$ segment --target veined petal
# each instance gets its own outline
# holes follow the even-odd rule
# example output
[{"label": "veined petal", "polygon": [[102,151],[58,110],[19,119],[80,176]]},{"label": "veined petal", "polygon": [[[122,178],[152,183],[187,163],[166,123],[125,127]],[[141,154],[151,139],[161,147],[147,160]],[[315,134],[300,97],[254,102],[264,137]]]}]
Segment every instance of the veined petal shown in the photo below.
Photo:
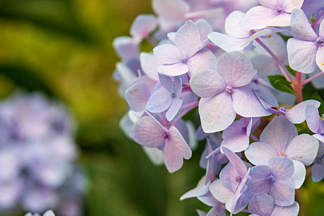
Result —
[{"label": "veined petal", "polygon": [[150,117],[147,116],[140,118],[133,126],[130,133],[130,137],[140,144],[147,147],[158,147],[164,144],[165,140],[163,137],[163,135],[165,132],[161,126],[153,119]]},{"label": "veined petal", "polygon": [[209,185],[209,189],[212,194],[216,199],[222,203],[226,203],[227,200],[235,194],[223,185],[220,179],[217,180],[216,180]]},{"label": "veined petal", "polygon": [[174,42],[176,46],[180,51],[182,55],[188,58],[194,55],[199,49],[201,45],[200,39],[200,35],[198,29],[192,20],[188,20],[184,25],[180,27],[176,33]]},{"label": "veined petal", "polygon": [[313,72],[316,68],[316,59],[317,47],[314,41],[304,41],[293,38],[290,38],[287,43],[288,58],[289,64],[291,68],[302,73],[309,73]]},{"label": "veined petal", "polygon": [[303,163],[307,166],[311,164],[314,160],[317,154],[319,144],[318,140],[311,136],[307,134],[302,134],[298,136],[297,136],[291,141],[286,150],[285,155],[291,159],[299,161]]},{"label": "veined petal", "polygon": [[274,17],[269,20],[267,24],[269,25],[267,26],[283,27],[290,26],[291,16],[291,14],[283,13],[281,13]]},{"label": "veined petal", "polygon": [[226,85],[222,77],[217,71],[212,70],[208,69],[210,70],[205,70],[197,72],[190,80],[190,86],[194,93],[203,98],[209,98],[221,93],[225,91]]},{"label": "veined petal", "polygon": [[268,164],[271,170],[271,173],[276,180],[279,179],[287,179],[291,177],[293,175],[294,171],[294,165],[292,160],[286,157],[277,156],[277,157],[270,158]]},{"label": "veined petal", "polygon": [[278,156],[278,152],[270,145],[266,143],[260,142],[253,142],[255,143],[250,144],[248,148],[245,150],[245,154],[247,158],[252,164],[257,165],[268,165],[268,163],[269,159],[273,157]]},{"label": "veined petal", "polygon": [[[324,46],[320,46],[322,47],[318,47],[317,53],[316,56],[316,63],[317,65],[324,74]],[[324,41],[324,38],[323,39]]]},{"label": "veined petal", "polygon": [[211,69],[215,70],[216,68],[216,58],[215,56],[209,49],[205,48],[198,52],[187,61],[187,65],[189,69],[189,76],[191,77],[196,73],[199,71],[207,69]]},{"label": "veined petal", "polygon": [[320,122],[322,121],[321,117],[319,116],[319,112],[315,105],[307,105],[305,109],[305,116],[307,124],[309,128],[312,132],[317,133],[320,126]]},{"label": "veined petal", "polygon": [[307,105],[313,105],[318,108],[319,107],[321,103],[315,100],[308,100],[300,103],[293,107],[292,109],[288,110],[287,111],[285,115],[288,120],[295,124],[299,124],[305,121],[306,117],[305,116],[305,109]]},{"label": "veined petal", "polygon": [[156,81],[158,81],[159,80],[157,71],[157,67],[161,66],[163,64],[159,61],[158,61],[154,55],[149,53],[142,52],[140,55],[140,63],[143,70],[146,75],[152,79]]},{"label": "veined petal", "polygon": [[252,178],[257,179],[264,179],[268,178],[271,174],[271,171],[269,166],[267,165],[258,165],[256,166],[251,168],[250,175]]},{"label": "veined petal", "polygon": [[[175,88],[172,78],[169,76],[164,75],[160,74],[159,75],[159,79],[162,86],[171,93],[174,92],[175,92]],[[178,76],[176,79],[180,79]]]},{"label": "veined petal", "polygon": [[163,44],[158,46],[153,49],[154,56],[161,62],[164,64],[173,64],[181,62],[182,57],[183,57],[181,53],[177,47],[171,44]]},{"label": "veined petal", "polygon": [[310,24],[305,14],[302,9],[295,9],[292,11],[291,18],[291,30],[294,37],[299,40],[308,41],[315,41],[317,37],[316,33],[315,33]]},{"label": "veined petal", "polygon": [[240,23],[243,27],[250,29],[259,29],[264,28],[268,26],[268,21],[273,18],[277,15],[275,11],[273,9],[261,6],[256,6],[247,11],[247,12],[243,18],[242,19]]},{"label": "veined petal", "polygon": [[144,82],[138,82],[126,90],[125,97],[125,98],[131,109],[137,112],[144,111],[146,107],[146,103],[150,96],[150,90],[148,85]]},{"label": "veined petal", "polygon": [[178,98],[174,98],[169,108],[166,113],[166,117],[168,121],[171,121],[177,114],[180,109],[180,108],[182,104],[182,99]]},{"label": "veined petal", "polygon": [[246,38],[250,37],[250,35],[249,33],[250,29],[245,28],[240,25],[240,22],[242,18],[243,18],[245,14],[243,12],[239,11],[234,11],[230,14],[229,14],[225,21],[225,30],[228,35],[235,38]]},{"label": "veined petal", "polygon": [[227,85],[231,86],[232,87],[239,87],[244,86],[250,83],[253,78],[254,74],[253,66],[250,60],[244,53],[237,51],[236,52],[226,53],[220,56],[217,61],[217,70],[223,78]]},{"label": "veined petal", "polygon": [[201,121],[202,127],[205,133],[211,133],[224,130],[230,125],[231,125],[235,118],[236,114],[233,109],[232,100],[231,96],[227,92],[223,92],[211,98],[201,98],[198,108]]},{"label": "veined petal", "polygon": [[151,112],[155,113],[159,113],[164,111],[168,109],[170,106],[172,102],[171,93],[170,95],[169,91],[163,88],[161,88],[153,92],[153,93],[148,100],[146,105],[146,109]]},{"label": "veined petal", "polygon": [[251,199],[249,203],[249,207],[248,208],[249,212],[250,212],[257,215],[270,215],[275,205],[274,203],[274,199],[272,197],[265,193],[256,193]]},{"label": "veined petal", "polygon": [[288,206],[282,206],[276,205],[273,210],[271,214],[271,216],[284,215],[288,215],[297,216],[299,212],[299,204],[296,202],[293,203],[295,204]]},{"label": "veined petal", "polygon": [[305,180],[306,174],[306,170],[305,166],[302,162],[294,160],[293,159],[294,167],[294,172],[291,178],[294,183],[295,187],[295,189],[299,189],[303,184]]},{"label": "veined petal", "polygon": [[298,134],[297,130],[294,124],[288,121],[285,116],[281,115],[279,115],[274,118],[265,128],[262,133],[260,137],[260,141],[263,142],[267,143],[274,147],[278,153],[285,153],[286,149],[288,145],[294,137],[296,137]]},{"label": "veined petal", "polygon": [[247,41],[247,38],[234,38],[225,34],[220,33],[216,32],[213,32],[209,34],[208,37],[211,41],[222,49],[227,52],[238,51],[246,52],[250,50],[252,46],[252,43],[245,46],[242,45]]},{"label": "veined petal", "polygon": [[285,206],[289,206],[293,204],[294,204],[295,192],[295,187],[293,182],[289,179],[283,179],[285,180],[279,179],[277,179],[272,183],[269,195],[273,197],[276,205]]},{"label": "veined petal", "polygon": [[157,71],[161,74],[169,76],[178,76],[187,73],[188,71],[189,70],[187,65],[181,62],[179,62],[179,63],[167,65],[162,65],[157,68]]}]

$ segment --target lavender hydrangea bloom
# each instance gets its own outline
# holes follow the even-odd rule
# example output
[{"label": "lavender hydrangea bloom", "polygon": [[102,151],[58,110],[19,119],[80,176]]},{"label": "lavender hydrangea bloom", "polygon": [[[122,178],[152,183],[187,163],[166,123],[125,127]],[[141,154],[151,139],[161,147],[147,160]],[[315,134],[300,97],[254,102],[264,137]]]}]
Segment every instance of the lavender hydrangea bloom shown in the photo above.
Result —
[{"label": "lavender hydrangea bloom", "polygon": [[317,65],[324,73],[324,20],[321,22],[318,35],[315,33],[307,19],[306,15],[304,13],[301,9],[294,9],[292,12],[291,28],[294,38],[289,38],[287,45],[289,64],[291,68],[302,73],[310,73],[315,71]]},{"label": "lavender hydrangea bloom", "polygon": [[148,37],[151,32],[156,28],[158,19],[153,15],[140,15],[136,17],[130,29],[130,34],[132,35],[133,39],[135,42],[140,43],[144,38]]},{"label": "lavender hydrangea bloom", "polygon": [[183,158],[188,159],[191,157],[192,153],[190,148],[176,127],[172,126],[168,129],[164,128],[162,125],[152,118],[147,116],[144,116],[137,121],[132,128],[130,135],[136,142],[144,146],[154,148],[159,148],[163,151],[165,164],[169,172],[174,172],[181,168],[183,164]]},{"label": "lavender hydrangea bloom", "polygon": [[272,158],[278,156],[286,157],[292,159],[294,164],[294,173],[292,177],[296,188],[299,188],[303,183],[305,178],[306,172],[305,165],[310,165],[316,157],[318,146],[319,145],[317,140],[308,134],[304,134],[298,135],[296,127],[283,116],[279,115],[274,118],[267,126],[261,134],[260,138],[260,142],[255,142],[250,145],[248,149],[245,150],[245,154],[247,158],[252,164],[257,165],[268,165],[268,161]]},{"label": "lavender hydrangea bloom", "polygon": [[294,8],[301,8],[304,1],[302,0],[259,0],[259,3],[263,6],[258,6],[254,7],[247,11],[246,15],[243,18],[240,23],[244,27],[254,29],[264,28],[268,26],[274,26],[279,27],[290,26],[291,14]]},{"label": "lavender hydrangea bloom", "polygon": [[311,131],[315,133],[313,136],[317,139],[322,142],[324,142],[324,123],[320,116],[319,117],[319,113],[318,108],[312,105],[308,105],[305,110],[306,114],[306,121],[308,126]]},{"label": "lavender hydrangea bloom", "polygon": [[233,123],[236,113],[245,117],[257,117],[269,115],[271,114],[265,110],[254,93],[252,89],[248,84],[253,80],[254,72],[251,62],[247,56],[240,52],[233,52],[231,53],[226,53],[219,57],[216,63],[217,71],[213,70],[206,70],[200,71],[193,76],[190,81],[190,85],[194,93],[201,97],[199,104],[199,113],[203,130],[207,133],[217,132],[225,129]]}]

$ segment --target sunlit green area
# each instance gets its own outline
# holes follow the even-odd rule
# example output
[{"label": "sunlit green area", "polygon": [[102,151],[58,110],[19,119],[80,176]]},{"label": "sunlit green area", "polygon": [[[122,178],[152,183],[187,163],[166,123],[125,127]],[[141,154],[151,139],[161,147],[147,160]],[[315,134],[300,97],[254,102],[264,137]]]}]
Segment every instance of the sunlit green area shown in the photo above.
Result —
[{"label": "sunlit green area", "polygon": [[[194,188],[205,171],[199,167],[199,159],[204,147],[204,143],[198,147],[190,161],[186,161],[182,169],[172,174],[168,173],[165,167],[155,167],[146,156],[139,145],[128,139],[118,126],[120,118],[126,113],[127,107],[125,102],[117,92],[118,84],[112,77],[115,65],[119,60],[112,47],[112,42],[115,37],[129,34],[129,29],[134,18],[139,14],[153,13],[150,0],[43,0],[0,0],[0,98],[8,97],[16,88],[21,88],[27,91],[41,91],[50,97],[64,101],[73,113],[78,125],[76,141],[81,151],[79,162],[84,166],[89,182],[88,191],[84,199],[84,216],[122,216],[126,215],[139,216],[186,216],[197,215],[196,208],[207,211],[211,208],[203,204],[196,199],[179,200],[180,196],[189,190]],[[322,183],[314,183],[308,178],[302,195],[296,198],[304,207],[308,215],[321,215],[324,196],[324,187]],[[248,215],[243,213],[239,215]]]}]

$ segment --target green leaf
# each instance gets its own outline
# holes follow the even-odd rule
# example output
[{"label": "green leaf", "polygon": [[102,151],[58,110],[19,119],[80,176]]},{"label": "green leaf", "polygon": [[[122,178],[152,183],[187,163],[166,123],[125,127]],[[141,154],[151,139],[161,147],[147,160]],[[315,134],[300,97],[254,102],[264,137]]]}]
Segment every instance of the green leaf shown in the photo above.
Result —
[{"label": "green leaf", "polygon": [[296,76],[296,71],[292,69],[291,69],[289,65],[287,65],[285,66],[288,71],[291,75]]},{"label": "green leaf", "polygon": [[0,65],[0,73],[10,79],[19,86],[24,88],[24,89],[29,91],[33,91],[38,90],[36,91],[41,91],[49,96],[55,96],[55,94],[53,91],[46,82],[41,79],[34,74],[31,70],[24,67],[20,67],[11,65]]},{"label": "green leaf", "polygon": [[62,1],[64,0],[14,0],[16,1],[8,0],[0,0],[0,18],[15,20],[27,21],[47,29],[50,30],[72,36],[84,42],[90,43],[92,40],[88,33],[80,22],[76,18],[74,14],[70,0]]},{"label": "green leaf", "polygon": [[291,86],[291,82],[287,81],[285,77],[281,75],[270,75],[272,76],[268,76],[270,82],[272,86],[276,89],[280,91],[289,93],[294,94],[294,91]]}]

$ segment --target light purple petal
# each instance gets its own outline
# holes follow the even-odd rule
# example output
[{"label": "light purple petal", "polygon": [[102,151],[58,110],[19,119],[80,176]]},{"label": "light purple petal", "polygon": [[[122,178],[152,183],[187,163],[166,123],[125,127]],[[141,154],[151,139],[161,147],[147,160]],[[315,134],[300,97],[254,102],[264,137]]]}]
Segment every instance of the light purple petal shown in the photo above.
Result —
[{"label": "light purple petal", "polygon": [[158,147],[162,145],[165,141],[166,140],[162,137],[165,132],[161,126],[154,120],[150,117],[146,116],[141,118],[134,124],[130,133],[130,137],[140,144],[147,147]]},{"label": "light purple petal", "polygon": [[276,205],[273,210],[271,214],[271,216],[286,215],[293,216],[297,216],[299,212],[299,206],[297,202],[294,202],[294,204],[290,206],[280,206]]},{"label": "light purple petal", "polygon": [[311,136],[307,134],[302,134],[298,136],[297,136],[291,141],[286,150],[285,155],[291,159],[299,161],[303,163],[307,166],[311,164],[314,160],[317,154],[319,144],[318,140]]},{"label": "light purple petal", "polygon": [[314,72],[308,75],[308,77],[311,77],[319,73],[323,74],[322,75],[311,81],[312,85],[318,90],[324,88],[324,76],[323,76],[324,74],[318,67]]},{"label": "light purple petal", "polygon": [[243,177],[246,173],[247,172],[247,168],[240,157],[236,154],[227,148],[223,146],[222,145],[221,150],[226,156],[229,160],[240,176]]},{"label": "light purple petal", "polygon": [[182,167],[183,163],[183,158],[188,159],[191,157],[192,153],[190,148],[177,129],[173,126],[170,129],[170,135],[168,139],[166,139],[165,145],[163,149],[164,155],[164,161],[167,168],[170,173],[174,172],[178,170]]},{"label": "light purple petal", "polygon": [[122,59],[134,59],[138,58],[138,56],[139,50],[138,45],[131,37],[123,36],[122,37],[118,37],[114,39],[113,44],[113,46],[118,54]]},{"label": "light purple petal", "polygon": [[199,96],[203,98],[209,98],[221,93],[224,92],[226,85],[223,79],[220,74],[216,71],[212,70],[202,70],[204,71],[200,71],[193,76],[190,80],[190,86],[193,92]]},{"label": "light purple petal", "polygon": [[234,195],[234,193],[222,184],[221,180],[219,179],[213,182],[209,185],[209,189],[212,194],[218,201],[222,203],[226,203],[227,200]]},{"label": "light purple petal", "polygon": [[271,175],[271,171],[269,166],[267,165],[260,165],[253,167],[250,172],[250,176],[255,179],[266,179]]},{"label": "light purple petal", "polygon": [[[159,74],[159,79],[162,86],[171,93],[174,92],[175,92],[175,86],[173,81],[171,77],[170,76],[166,76],[161,74]],[[174,78],[178,80],[178,83],[180,79],[179,77],[176,77]]]},{"label": "light purple petal", "polygon": [[146,107],[146,103],[150,96],[150,91],[149,87],[146,83],[142,82],[140,82],[135,84],[126,90],[125,97],[126,100],[131,109],[137,112],[144,111]]},{"label": "light purple petal", "polygon": [[247,85],[247,86],[236,88],[233,89],[232,97],[233,99],[233,107],[236,113],[242,116],[247,117],[258,117],[270,115],[271,113],[265,110],[264,108],[250,86]]},{"label": "light purple petal", "polygon": [[183,57],[181,53],[177,47],[173,45],[169,44],[163,44],[158,46],[153,49],[154,56],[161,62],[164,64],[173,64],[181,62],[182,57]]},{"label": "light purple petal", "polygon": [[275,107],[279,106],[278,102],[276,98],[273,94],[268,87],[262,85],[258,85],[259,90],[258,88],[257,91],[255,88],[254,90],[258,96],[259,96],[264,100],[270,104]]},{"label": "light purple petal", "polygon": [[174,43],[178,49],[179,49],[183,56],[187,57],[188,58],[194,55],[199,49],[201,47],[200,36],[199,32],[196,26],[193,21],[189,20],[184,24],[184,25],[180,27],[176,33]]},{"label": "light purple petal", "polygon": [[130,34],[138,40],[140,41],[142,39],[146,37],[156,28],[158,19],[153,15],[138,15],[135,19],[130,29]]},{"label": "light purple petal", "polygon": [[225,30],[228,35],[235,38],[246,38],[250,37],[249,30],[250,32],[250,29],[244,28],[240,25],[240,22],[242,18],[243,18],[245,14],[243,12],[239,11],[234,11],[230,14],[229,14],[225,21]]},{"label": "light purple petal", "polygon": [[319,107],[321,103],[315,100],[306,100],[308,101],[304,101],[298,104],[291,109],[287,111],[285,115],[288,120],[295,124],[299,124],[305,121],[306,117],[305,116],[305,109],[307,105],[313,105],[317,108]]},{"label": "light purple petal", "polygon": [[263,142],[267,143],[271,145],[275,148],[278,153],[285,153],[287,147],[291,140],[298,135],[297,129],[296,129],[295,125],[287,120],[285,116],[281,115],[279,115],[274,118],[266,127],[263,131],[260,137],[260,141]]},{"label": "light purple petal", "polygon": [[261,5],[268,8],[273,9],[275,9],[277,7],[277,3],[282,1],[276,1],[262,0],[258,0]]},{"label": "light purple petal", "polygon": [[208,34],[212,32],[213,30],[212,26],[205,20],[203,19],[199,19],[199,20],[195,22],[195,24],[199,32],[200,36],[200,40],[203,41],[207,39]]},{"label": "light purple petal", "polygon": [[162,1],[158,0],[153,0],[152,5],[155,12],[159,15],[164,16],[171,19],[183,19],[184,15],[189,12],[190,8],[189,4],[188,3],[181,0],[166,0]]},{"label": "light purple petal", "polygon": [[225,129],[230,125],[231,125],[237,115],[233,109],[232,100],[231,96],[227,92],[223,92],[211,98],[201,98],[198,108],[201,121],[202,127],[205,133],[211,133],[221,131]]},{"label": "light purple petal", "polygon": [[177,64],[166,65],[162,65],[157,68],[157,71],[162,74],[169,76],[178,76],[187,73],[188,71],[189,70],[187,65],[183,63],[175,63]]},{"label": "light purple petal", "polygon": [[275,10],[261,6],[256,6],[247,11],[247,12],[243,18],[242,19],[240,23],[243,27],[250,29],[259,29],[267,27],[268,23],[269,20],[273,18],[277,15],[275,11]]},{"label": "light purple petal", "polygon": [[315,55],[316,57],[317,48],[316,44],[313,42],[303,41],[292,38],[290,38],[287,43],[288,58],[290,67],[295,70],[304,73],[309,73],[313,72],[316,68]]},{"label": "light purple petal", "polygon": [[241,52],[235,51],[237,52],[226,53],[220,56],[217,60],[217,70],[223,78],[225,80],[226,84],[232,87],[239,87],[244,86],[250,83],[253,78],[254,74],[253,66],[250,60],[246,55]]},{"label": "light purple petal", "polygon": [[271,170],[271,174],[277,179],[287,179],[291,177],[293,175],[294,171],[294,165],[292,160],[291,159],[284,157],[279,156],[271,158],[270,157],[268,164]]},{"label": "light purple petal", "polygon": [[322,180],[324,177],[324,169],[323,165],[319,163],[314,163],[316,164],[312,165],[311,170],[312,175],[312,179],[314,182],[318,182]]},{"label": "light purple petal", "polygon": [[158,61],[154,55],[149,53],[142,52],[140,55],[140,63],[143,70],[146,75],[152,79],[156,81],[160,80],[159,79],[157,71],[157,67],[161,66],[163,64],[159,61]]},{"label": "light purple petal", "polygon": [[171,94],[166,89],[162,88],[159,88],[161,89],[155,91],[150,97],[147,102],[146,107],[147,110],[154,113],[159,113],[164,111],[168,109],[170,106],[172,102]]},{"label": "light purple petal", "polygon": [[272,183],[269,195],[273,197],[276,205],[285,206],[289,206],[293,204],[295,199],[294,200],[295,194],[295,187],[293,182],[289,179],[281,180],[283,179],[277,179]]},{"label": "light purple petal", "polygon": [[179,198],[181,199],[179,200],[183,200],[189,198],[201,196],[209,192],[209,185],[202,184],[193,189],[187,192]]},{"label": "light purple petal", "polygon": [[187,61],[187,65],[189,69],[189,74],[190,78],[192,76],[199,71],[207,69],[216,69],[216,58],[215,56],[209,49],[205,48],[198,52]]},{"label": "light purple petal", "polygon": [[322,20],[319,27],[319,35],[323,40],[324,36],[324,20]]},{"label": "light purple petal", "polygon": [[270,145],[266,143],[260,142],[256,142],[251,144],[250,145],[245,151],[245,154],[247,158],[252,164],[257,165],[268,165],[268,163],[269,159],[273,157],[278,156],[278,153],[275,149],[275,148]]},{"label": "light purple petal", "polygon": [[285,12],[290,13],[294,10],[292,9],[298,8],[298,9],[302,7],[304,0],[284,0],[282,4],[282,6]]},{"label": "light purple petal", "polygon": [[306,169],[304,164],[299,161],[293,160],[294,166],[294,172],[291,178],[291,179],[294,183],[295,187],[295,189],[299,189],[302,185],[304,182],[306,175]]},{"label": "light purple petal", "polygon": [[179,111],[182,104],[182,99],[178,98],[174,98],[169,108],[166,113],[166,117],[168,121],[170,121],[176,116]]},{"label": "light purple petal", "polygon": [[207,214],[205,212],[198,209],[196,210],[199,216],[207,216]]},{"label": "light purple petal", "polygon": [[246,52],[250,50],[252,46],[252,43],[245,46],[241,46],[247,41],[248,38],[234,38],[225,34],[220,33],[216,32],[213,32],[209,34],[208,37],[211,41],[222,49],[227,52],[238,51]]},{"label": "light purple petal", "polygon": [[259,179],[255,178],[251,178],[247,183],[248,189],[245,194],[245,195],[247,198],[251,198],[255,193],[269,193],[271,187],[271,183],[268,179],[262,178]]},{"label": "light purple petal", "polygon": [[[324,74],[324,46],[320,46],[322,47],[318,47],[317,53],[316,56],[316,63],[317,65]],[[324,36],[322,39],[324,40]]]},{"label": "light purple petal", "polygon": [[258,215],[270,215],[275,205],[274,203],[274,199],[270,196],[268,194],[262,193],[256,193],[251,199],[249,203],[249,207],[248,208],[249,212]]},{"label": "light purple petal", "polygon": [[238,134],[240,135],[233,136],[228,139],[224,139],[221,144],[221,145],[226,147],[232,151],[235,152],[239,152],[243,151],[248,148],[249,144],[249,135],[245,134]]},{"label": "light purple petal", "polygon": [[309,128],[312,132],[317,133],[320,126],[320,122],[322,121],[321,117],[319,116],[319,112],[317,108],[313,105],[307,105],[305,109],[305,115],[307,124]]},{"label": "light purple petal", "polygon": [[290,26],[291,16],[291,14],[283,13],[281,13],[274,17],[269,20],[267,24],[269,25],[267,26],[283,27]]},{"label": "light purple petal", "polygon": [[236,190],[240,182],[236,181],[236,177],[240,176],[241,179],[243,177],[239,175],[235,168],[232,164],[233,163],[229,163],[220,171],[219,176],[220,180],[222,181],[223,185],[229,189],[233,192]]},{"label": "light purple petal", "polygon": [[291,30],[294,37],[299,40],[308,41],[315,41],[317,37],[316,33],[315,33],[310,24],[307,18],[302,9],[295,9],[292,11],[291,18]]}]

